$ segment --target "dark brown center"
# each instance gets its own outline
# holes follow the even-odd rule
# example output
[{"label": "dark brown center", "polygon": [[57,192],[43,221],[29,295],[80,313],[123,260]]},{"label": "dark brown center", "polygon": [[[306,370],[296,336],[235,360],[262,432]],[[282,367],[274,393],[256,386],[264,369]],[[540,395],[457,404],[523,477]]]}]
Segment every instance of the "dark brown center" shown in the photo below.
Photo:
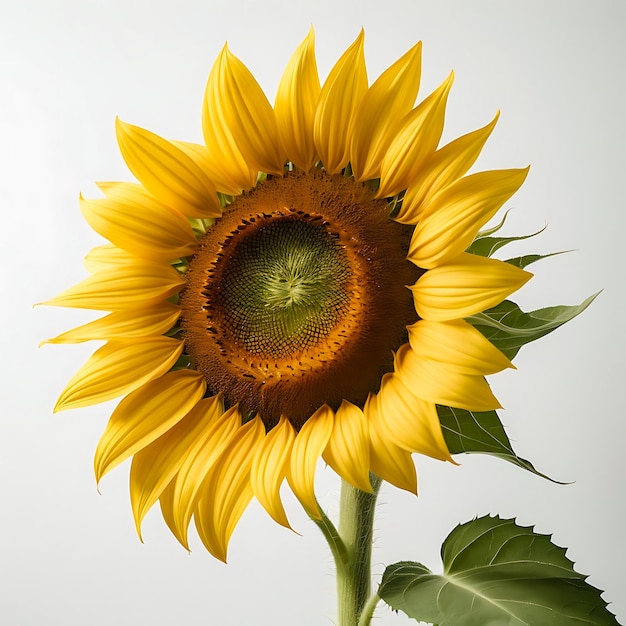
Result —
[{"label": "dark brown center", "polygon": [[343,399],[362,405],[370,391],[377,391],[382,375],[393,367],[393,353],[406,339],[406,326],[417,319],[408,286],[417,280],[420,270],[405,259],[411,230],[389,219],[387,202],[375,199],[367,187],[352,180],[319,172],[312,174],[294,174],[266,180],[251,192],[237,198],[216,225],[204,236],[186,274],[188,282],[181,296],[183,330],[187,351],[205,377],[211,393],[221,393],[228,405],[238,404],[246,415],[260,414],[268,429],[275,425],[282,414],[298,429],[324,403],[336,409]]}]

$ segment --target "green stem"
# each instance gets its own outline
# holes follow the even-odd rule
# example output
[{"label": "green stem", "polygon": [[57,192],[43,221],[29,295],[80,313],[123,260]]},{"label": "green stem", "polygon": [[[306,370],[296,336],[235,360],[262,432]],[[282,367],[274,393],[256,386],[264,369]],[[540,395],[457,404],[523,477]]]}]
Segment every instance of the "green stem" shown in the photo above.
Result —
[{"label": "green stem", "polygon": [[323,534],[329,546],[334,559],[337,571],[345,567],[348,560],[348,553],[346,547],[335,526],[318,504],[321,515],[321,519],[317,519],[311,516],[312,521],[318,526]]},{"label": "green stem", "polygon": [[380,600],[379,594],[373,593],[369,598],[363,607],[359,619],[358,626],[369,626],[374,612],[377,605]]},{"label": "green stem", "polygon": [[[367,493],[355,488],[343,481],[341,489],[339,534],[347,553],[347,559],[343,567],[337,567],[338,610],[338,626],[369,626],[375,605],[370,597],[371,569],[371,554],[374,516],[377,495],[382,480],[371,474],[372,493]],[[363,610],[367,604],[367,611]]]}]

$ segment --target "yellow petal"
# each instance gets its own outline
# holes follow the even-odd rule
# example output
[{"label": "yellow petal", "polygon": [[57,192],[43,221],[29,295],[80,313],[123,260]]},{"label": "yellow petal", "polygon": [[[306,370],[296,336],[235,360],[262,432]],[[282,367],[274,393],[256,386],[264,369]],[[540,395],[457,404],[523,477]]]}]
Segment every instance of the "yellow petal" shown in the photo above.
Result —
[{"label": "yellow petal", "polygon": [[[162,203],[157,200],[142,184],[116,181],[100,181],[95,184],[102,191],[106,198],[113,200],[117,200],[131,205],[140,204],[144,204],[150,207],[155,205],[162,206]],[[180,215],[184,215],[177,210],[169,208]]]},{"label": "yellow petal", "polygon": [[465,174],[475,162],[492,131],[499,117],[498,112],[492,121],[484,127],[460,137],[449,143],[436,152],[427,160],[408,187],[398,215],[394,219],[402,223],[417,224],[423,207],[433,195]]},{"label": "yellow petal", "polygon": [[220,560],[226,562],[228,544],[236,525],[253,496],[250,475],[252,460],[256,449],[265,436],[265,429],[261,420],[257,417],[240,428],[217,461],[209,471],[194,515],[197,531],[204,545],[211,554]]},{"label": "yellow petal", "polygon": [[382,159],[399,129],[404,117],[412,108],[418,92],[421,73],[421,41],[392,65],[378,78],[365,94],[357,111],[353,128],[350,149],[350,160],[355,178],[358,181],[379,178]]},{"label": "yellow petal", "polygon": [[211,425],[213,416],[211,412],[192,409],[186,416],[157,439],[133,455],[130,473],[130,488],[131,506],[138,534],[141,539],[141,524],[147,512],[157,501],[164,490],[174,478],[184,462],[189,456],[197,441]]},{"label": "yellow petal", "polygon": [[416,396],[434,404],[466,409],[472,411],[487,411],[502,407],[493,394],[486,380],[481,376],[464,374],[442,362],[423,358],[405,344],[397,352],[395,362],[395,377]]},{"label": "yellow petal", "polygon": [[187,216],[208,218],[221,216],[221,210],[214,186],[208,175],[192,157],[172,143],[149,131],[123,122],[117,118],[116,129],[119,148],[129,169],[148,191],[159,200]]},{"label": "yellow petal", "polygon": [[41,343],[64,344],[78,343],[93,340],[130,339],[164,334],[174,325],[180,314],[180,308],[168,302],[163,302],[152,307],[143,309],[134,309],[115,312],[71,330]]},{"label": "yellow petal", "polygon": [[[174,509],[173,490],[175,479],[167,485],[161,493],[159,500],[160,509],[164,520],[171,532],[176,536],[174,520]],[[189,546],[183,546],[188,550],[189,550]]]},{"label": "yellow petal", "polygon": [[332,433],[334,417],[333,411],[327,405],[323,405],[305,422],[295,439],[291,455],[290,463],[287,473],[287,479],[290,487],[308,514],[317,519],[321,519],[321,513],[315,497],[314,486],[315,473],[318,460],[326,447]]},{"label": "yellow petal", "polygon": [[[268,173],[283,174],[284,157],[278,137],[278,131],[274,112],[259,84],[244,64],[228,50],[226,44],[214,64],[208,80],[206,102],[208,122],[223,123],[230,132],[241,154],[250,168]],[[207,139],[207,148],[219,154],[220,146],[211,145]]]},{"label": "yellow petal", "polygon": [[371,441],[370,450],[370,459],[371,471],[384,480],[394,485],[417,495],[417,476],[414,464],[410,452],[398,446],[383,434],[385,430],[381,424],[376,397],[371,395],[363,409],[368,421]]},{"label": "yellow petal", "polygon": [[361,409],[353,404],[344,400],[337,411],[335,416],[332,434],[322,455],[327,464],[342,478],[353,486],[366,492],[372,492],[369,476],[370,467],[369,458],[370,441],[367,421]]},{"label": "yellow petal", "polygon": [[131,392],[150,380],[160,377],[174,365],[182,352],[183,342],[169,337],[150,337],[145,339],[123,340],[112,340],[97,350],[67,384],[54,407],[55,412],[67,409],[88,406],[109,400]]},{"label": "yellow petal", "polygon": [[421,357],[444,363],[449,367],[464,374],[481,376],[498,372],[506,368],[516,368],[509,359],[499,350],[481,333],[471,325],[463,320],[456,320],[445,322],[436,322],[425,320],[420,320],[414,324],[407,327],[409,335],[409,342],[413,351]]},{"label": "yellow petal", "polygon": [[220,154],[211,152],[203,145],[188,142],[176,141],[172,141],[173,144],[187,154],[206,172],[216,188],[217,191],[228,195],[239,195],[244,187],[248,187],[248,180],[244,181],[236,180],[224,165]]},{"label": "yellow petal", "polygon": [[216,62],[210,73],[205,91],[202,113],[202,129],[205,143],[211,159],[217,170],[216,181],[224,183],[226,187],[231,187],[237,189],[248,189],[254,186],[257,178],[257,171],[243,156],[234,138],[232,129],[228,125],[228,118],[221,103],[221,89],[219,77],[219,69]]},{"label": "yellow petal", "polygon": [[285,478],[293,444],[296,434],[288,419],[282,416],[277,426],[270,430],[257,450],[252,463],[251,474],[251,483],[254,494],[261,504],[275,521],[283,526],[290,528],[280,497],[280,487]]},{"label": "yellow petal", "polygon": [[206,416],[208,421],[205,429],[198,436],[195,443],[184,460],[165,498],[161,502],[161,508],[165,519],[172,532],[183,546],[188,550],[188,527],[200,496],[200,490],[210,469],[229,443],[241,425],[241,415],[235,406],[225,412],[220,397],[212,397],[203,400],[192,410]]},{"label": "yellow petal", "polygon": [[128,199],[107,199],[87,200],[80,196],[80,208],[85,219],[94,230],[117,246],[141,258],[158,261],[168,261],[193,254],[197,244],[189,223],[182,214],[153,200],[146,195],[141,203]]},{"label": "yellow petal", "polygon": [[180,274],[168,265],[155,263],[143,260],[138,260],[130,264],[121,266],[109,265],[81,282],[42,304],[48,305],[109,311],[118,311],[132,308],[147,307],[162,302],[172,295],[178,292],[184,281]]},{"label": "yellow petal", "polygon": [[196,372],[189,370],[172,371],[159,378],[148,382],[122,400],[112,414],[97,447],[94,460],[94,469],[97,482],[114,467],[151,443],[171,428],[188,413],[203,396],[206,386],[203,377]]},{"label": "yellow petal", "polygon": [[313,166],[317,159],[313,138],[313,127],[319,95],[321,90],[314,50],[314,32],[312,27],[308,35],[296,50],[289,62],[278,86],[274,108],[279,136],[283,152],[289,160],[302,170],[307,171]]},{"label": "yellow petal", "polygon": [[445,321],[464,318],[497,305],[509,295],[521,287],[532,277],[531,273],[504,262],[463,252],[450,262],[427,272],[410,288],[413,293],[416,310],[421,318],[436,321]]},{"label": "yellow petal", "polygon": [[357,109],[368,88],[368,83],[364,52],[364,33],[362,29],[358,36],[340,58],[330,72],[321,90],[314,123],[314,136],[315,146],[326,171],[332,174],[337,173],[346,166],[349,160],[349,150],[351,131]]},{"label": "yellow petal", "polygon": [[129,252],[111,244],[106,244],[92,248],[88,254],[84,258],[84,265],[86,270],[91,273],[95,273],[105,269],[127,265],[137,261],[137,257]]},{"label": "yellow petal", "polygon": [[423,268],[430,269],[447,262],[463,252],[473,241],[481,226],[485,224],[519,188],[525,180],[529,168],[487,171],[468,176],[457,181],[438,193],[426,207],[414,231],[409,250],[408,258],[417,265]]},{"label": "yellow petal", "polygon": [[379,429],[381,436],[387,438],[400,447],[411,452],[416,452],[440,460],[452,460],[444,440],[435,404],[424,400],[414,395],[401,381],[395,373],[385,375],[382,380],[380,389],[375,398],[380,422]]},{"label": "yellow petal", "polygon": [[380,187],[377,193],[377,197],[390,197],[407,188],[417,175],[427,158],[434,154],[440,140],[443,131],[447,99],[453,80],[453,72],[443,83],[418,106],[405,117],[401,128],[393,139],[389,148],[382,161]]}]

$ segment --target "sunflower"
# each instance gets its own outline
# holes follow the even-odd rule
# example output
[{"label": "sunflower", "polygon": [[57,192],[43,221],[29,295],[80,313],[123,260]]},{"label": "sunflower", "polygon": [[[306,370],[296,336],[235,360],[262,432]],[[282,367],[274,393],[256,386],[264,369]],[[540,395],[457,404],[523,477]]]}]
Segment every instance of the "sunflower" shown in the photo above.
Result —
[{"label": "sunflower", "polygon": [[54,410],[86,406],[124,396],[111,415],[95,454],[96,480],[131,456],[130,497],[138,533],[146,512],[159,501],[164,520],[182,545],[189,548],[188,531],[192,518],[203,544],[217,558],[225,561],[229,540],[241,515],[254,496],[277,523],[290,527],[279,493],[284,480],[313,519],[322,515],[314,493],[315,470],[320,457],[343,479],[360,490],[371,491],[370,472],[411,493],[418,490],[412,452],[451,462],[441,429],[436,404],[484,412],[500,406],[484,377],[512,366],[509,360],[463,318],[497,305],[532,276],[511,264],[465,252],[479,231],[522,184],[529,168],[486,171],[467,175],[498,119],[439,148],[453,75],[415,106],[421,74],[421,43],[414,46],[368,87],[362,31],[336,63],[322,86],[318,77],[312,30],[294,53],[280,81],[273,108],[247,67],[224,46],[209,75],[202,111],[203,145],[170,140],[118,120],[116,127],[121,154],[138,183],[114,182],[99,184],[104,198],[80,200],[81,211],[92,228],[111,243],[94,248],[84,260],[90,276],[46,304],[106,311],[106,316],[50,339],[51,343],[106,341],[70,380]]}]

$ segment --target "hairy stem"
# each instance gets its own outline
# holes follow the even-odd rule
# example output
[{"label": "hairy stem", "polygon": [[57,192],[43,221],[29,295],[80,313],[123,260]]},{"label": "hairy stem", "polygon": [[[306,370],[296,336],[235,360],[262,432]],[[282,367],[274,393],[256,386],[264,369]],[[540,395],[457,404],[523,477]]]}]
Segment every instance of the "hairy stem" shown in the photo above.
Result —
[{"label": "hairy stem", "polygon": [[[373,525],[376,500],[381,481],[378,477],[371,475],[372,493],[367,493],[355,488],[343,481],[341,491],[339,533],[347,554],[345,565],[337,568],[338,610],[338,626],[369,626],[375,603],[370,608],[371,564],[371,554],[373,534]],[[367,603],[369,609],[363,612]]]}]

